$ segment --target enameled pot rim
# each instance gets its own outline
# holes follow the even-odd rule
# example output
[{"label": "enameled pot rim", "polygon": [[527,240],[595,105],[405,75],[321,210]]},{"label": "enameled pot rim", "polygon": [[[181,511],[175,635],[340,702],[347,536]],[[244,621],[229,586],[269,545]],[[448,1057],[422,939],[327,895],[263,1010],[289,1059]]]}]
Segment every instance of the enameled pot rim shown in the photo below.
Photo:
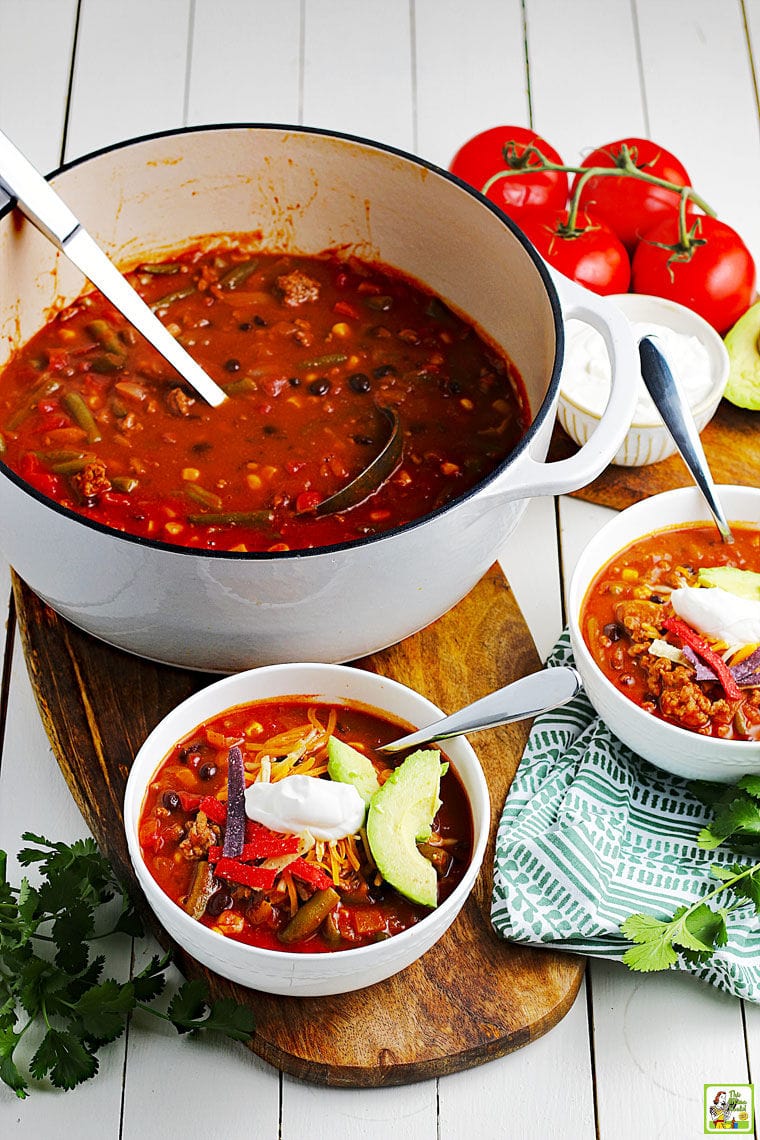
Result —
[{"label": "enameled pot rim", "polygon": [[[101,156],[159,139],[222,131],[267,131],[312,135],[338,139],[399,157],[454,184],[477,200],[497,217],[525,249],[541,279],[548,298],[554,326],[556,349],[552,371],[544,398],[524,434],[507,457],[489,474],[468,491],[415,520],[379,533],[335,544],[283,551],[234,551],[186,547],[120,531],[76,513],[42,494],[26,482],[0,459],[0,472],[20,490],[66,519],[114,539],[183,556],[246,562],[299,559],[328,555],[389,540],[401,533],[407,533],[456,508],[478,495],[483,489],[501,477],[507,468],[529,448],[559,396],[560,375],[564,353],[564,324],[560,302],[552,279],[542,259],[521,229],[490,200],[456,176],[427,160],[391,145],[348,133],[321,128],[287,124],[255,123],[227,123],[185,127],[141,135],[97,149],[58,167],[45,177],[52,179]],[[14,210],[15,202],[11,199],[0,211],[0,224]]]}]

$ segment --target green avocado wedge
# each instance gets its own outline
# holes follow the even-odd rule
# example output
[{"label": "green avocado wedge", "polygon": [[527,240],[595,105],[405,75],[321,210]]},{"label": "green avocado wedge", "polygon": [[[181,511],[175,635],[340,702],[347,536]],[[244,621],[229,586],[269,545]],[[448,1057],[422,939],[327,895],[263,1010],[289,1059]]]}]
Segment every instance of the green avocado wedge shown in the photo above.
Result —
[{"label": "green avocado wedge", "polygon": [[420,750],[407,757],[372,797],[367,818],[366,831],[369,848],[378,869],[387,882],[405,897],[418,904],[434,909],[438,901],[438,878],[432,863],[421,854],[415,842],[428,837],[440,802],[439,794],[442,768],[440,753],[436,750]]},{"label": "green avocado wedge", "polygon": [[760,573],[729,566],[701,567],[698,572],[697,582],[699,586],[720,587],[726,591],[737,596],[760,601]]},{"label": "green avocado wedge", "polygon": [[725,336],[725,344],[729,355],[730,367],[728,380],[724,395],[726,399],[737,406],[751,410],[760,410],[760,347],[758,340],[760,333],[760,301],[747,310]]},{"label": "green avocado wedge", "polygon": [[337,737],[331,736],[328,739],[328,774],[332,780],[351,784],[356,788],[366,805],[369,805],[372,796],[379,790],[380,786],[374,766],[368,757]]}]

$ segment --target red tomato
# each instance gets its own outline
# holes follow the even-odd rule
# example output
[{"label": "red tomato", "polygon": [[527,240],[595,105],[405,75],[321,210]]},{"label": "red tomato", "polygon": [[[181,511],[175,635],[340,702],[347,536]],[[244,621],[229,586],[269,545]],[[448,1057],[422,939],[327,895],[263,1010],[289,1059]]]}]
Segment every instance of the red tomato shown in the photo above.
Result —
[{"label": "red tomato", "polygon": [[[508,169],[503,153],[506,143],[515,142],[515,153],[520,157],[531,143],[551,162],[562,165],[562,159],[552,146],[530,129],[511,126],[499,126],[479,133],[464,144],[455,155],[449,166],[450,171],[477,189],[482,190],[489,178],[499,171]],[[500,179],[489,189],[486,196],[508,214],[537,209],[561,209],[567,200],[568,180],[566,173],[549,171],[530,172],[530,167],[539,161],[531,157],[526,171]]]},{"label": "red tomato", "polygon": [[[582,189],[579,205],[592,211],[594,216],[607,223],[632,253],[637,241],[658,221],[678,209],[680,197],[677,192],[651,185],[634,177],[622,174],[618,177],[605,175],[591,177]],[[585,167],[614,167],[623,145],[627,145],[637,168],[680,186],[690,185],[690,179],[685,168],[675,156],[648,139],[625,138],[594,150],[581,164]],[[573,184],[573,191],[581,175],[577,174]]]},{"label": "red tomato", "polygon": [[678,217],[672,216],[660,221],[639,243],[634,254],[632,268],[632,284],[634,292],[654,294],[673,300],[692,309],[705,319],[722,335],[731,327],[752,303],[755,287],[755,266],[751,254],[738,234],[726,224],[709,216],[698,216],[692,224],[696,241],[687,255],[669,248],[678,244]]},{"label": "red tomato", "polygon": [[524,231],[547,262],[562,273],[599,294],[626,293],[630,280],[630,261],[624,245],[606,224],[579,212],[576,222],[578,233],[565,237],[560,228],[567,220],[568,212],[564,210],[552,214],[532,215],[519,219]]}]

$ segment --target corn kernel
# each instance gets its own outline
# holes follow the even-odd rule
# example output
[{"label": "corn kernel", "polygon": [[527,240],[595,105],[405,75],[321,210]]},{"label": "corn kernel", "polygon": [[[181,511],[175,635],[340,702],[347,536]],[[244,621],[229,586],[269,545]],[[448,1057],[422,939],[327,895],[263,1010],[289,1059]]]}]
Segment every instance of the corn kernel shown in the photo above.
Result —
[{"label": "corn kernel", "polygon": [[445,475],[454,475],[459,473],[460,469],[458,465],[450,461],[446,461],[440,464],[440,471]]},{"label": "corn kernel", "polygon": [[248,547],[242,543],[237,545],[230,548],[230,552],[248,552]]},{"label": "corn kernel", "polygon": [[639,579],[639,573],[635,568],[627,567],[622,570],[621,578],[625,581],[631,582]]},{"label": "corn kernel", "polygon": [[192,467],[187,467],[182,470],[182,476],[183,480],[193,482],[198,481],[200,477],[200,470]]},{"label": "corn kernel", "polygon": [[408,486],[412,481],[412,477],[409,472],[402,468],[395,477],[395,482],[402,486]]},{"label": "corn kernel", "polygon": [[341,338],[345,338],[351,335],[351,330],[349,325],[344,322],[340,322],[333,325],[331,331],[332,335]]},{"label": "corn kernel", "polygon": [[171,535],[176,536],[180,534],[183,530],[183,526],[181,523],[173,522],[169,522],[164,525],[165,531]]},{"label": "corn kernel", "polygon": [[268,465],[261,469],[261,475],[266,481],[270,481],[273,477],[278,472],[278,468],[272,465]]},{"label": "corn kernel", "polygon": [[459,401],[462,408],[468,411],[473,410],[474,406],[473,401],[465,397]]},{"label": "corn kernel", "polygon": [[259,490],[262,486],[262,479],[258,474],[250,473],[246,477],[246,482],[251,490]]}]

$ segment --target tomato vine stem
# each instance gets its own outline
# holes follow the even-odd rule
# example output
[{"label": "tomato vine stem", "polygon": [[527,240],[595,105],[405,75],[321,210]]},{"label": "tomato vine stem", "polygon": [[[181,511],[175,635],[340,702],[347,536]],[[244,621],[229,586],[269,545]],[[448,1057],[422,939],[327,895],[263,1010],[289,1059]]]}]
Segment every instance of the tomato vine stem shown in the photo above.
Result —
[{"label": "tomato vine stem", "polygon": [[715,217],[716,213],[702,197],[690,186],[682,186],[646,172],[637,166],[628,145],[623,143],[612,167],[597,167],[574,166],[551,162],[536,145],[530,144],[518,155],[515,141],[508,141],[503,148],[503,155],[508,168],[493,174],[482,187],[482,193],[487,194],[491,187],[502,179],[528,171],[538,173],[545,171],[579,175],[569,203],[567,221],[563,223],[561,229],[563,236],[572,237],[584,231],[577,223],[581,194],[588,181],[594,177],[630,177],[673,192],[679,195],[679,240],[675,249],[688,253],[695,242],[694,229],[688,230],[686,212],[687,202],[691,201],[708,216]]}]

